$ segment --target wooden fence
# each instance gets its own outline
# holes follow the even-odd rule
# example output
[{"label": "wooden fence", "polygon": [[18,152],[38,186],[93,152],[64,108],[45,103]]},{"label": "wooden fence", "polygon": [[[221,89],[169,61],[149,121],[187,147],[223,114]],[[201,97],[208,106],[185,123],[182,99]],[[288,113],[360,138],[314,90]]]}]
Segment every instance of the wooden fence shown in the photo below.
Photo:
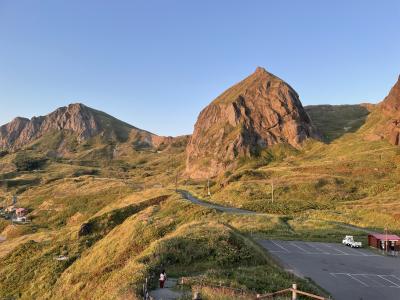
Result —
[{"label": "wooden fence", "polygon": [[297,284],[293,284],[291,289],[290,288],[272,293],[261,295],[262,294],[257,294],[256,299],[274,299],[275,297],[291,293],[291,299],[293,300],[297,300],[299,295],[307,296],[308,297],[312,299],[323,300],[328,300],[328,299],[321,296],[316,295],[306,292],[301,291],[297,289]]}]

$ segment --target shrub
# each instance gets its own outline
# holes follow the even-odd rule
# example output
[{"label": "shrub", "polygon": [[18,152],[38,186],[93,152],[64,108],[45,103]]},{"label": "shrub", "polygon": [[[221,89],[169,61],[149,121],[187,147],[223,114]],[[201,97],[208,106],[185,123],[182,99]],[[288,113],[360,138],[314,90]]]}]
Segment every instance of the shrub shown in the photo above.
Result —
[{"label": "shrub", "polygon": [[10,153],[6,150],[0,150],[0,158],[1,158],[9,154]]},{"label": "shrub", "polygon": [[39,169],[46,163],[47,159],[48,158],[40,157],[35,157],[23,152],[19,152],[13,161],[13,162],[16,166],[18,171],[30,171]]},{"label": "shrub", "polygon": [[96,169],[79,169],[77,170],[73,173],[74,178],[75,177],[77,177],[85,175],[92,175],[94,176],[99,174],[99,171]]}]

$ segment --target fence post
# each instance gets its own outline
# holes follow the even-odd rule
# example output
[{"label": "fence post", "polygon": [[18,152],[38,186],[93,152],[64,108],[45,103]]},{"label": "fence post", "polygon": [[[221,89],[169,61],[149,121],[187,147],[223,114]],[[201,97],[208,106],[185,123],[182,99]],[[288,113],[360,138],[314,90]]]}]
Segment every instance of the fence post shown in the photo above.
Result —
[{"label": "fence post", "polygon": [[293,284],[292,285],[292,300],[297,300],[297,291],[296,293],[297,289],[297,284],[295,283]]}]

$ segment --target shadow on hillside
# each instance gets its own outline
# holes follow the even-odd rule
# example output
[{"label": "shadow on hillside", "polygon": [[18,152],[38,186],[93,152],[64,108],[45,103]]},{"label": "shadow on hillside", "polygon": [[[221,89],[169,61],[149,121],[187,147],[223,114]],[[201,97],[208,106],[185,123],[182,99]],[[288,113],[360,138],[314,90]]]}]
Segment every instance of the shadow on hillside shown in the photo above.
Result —
[{"label": "shadow on hillside", "polygon": [[329,143],[347,133],[356,132],[361,126],[365,124],[367,117],[370,112],[367,108],[361,105],[313,105],[304,107],[314,124],[323,136],[323,142]]}]

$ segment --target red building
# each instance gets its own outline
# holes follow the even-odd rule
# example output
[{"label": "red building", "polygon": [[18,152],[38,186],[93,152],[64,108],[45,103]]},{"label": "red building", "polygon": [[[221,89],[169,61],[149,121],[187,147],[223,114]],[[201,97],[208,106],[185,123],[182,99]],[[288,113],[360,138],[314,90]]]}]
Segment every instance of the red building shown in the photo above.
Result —
[{"label": "red building", "polygon": [[390,234],[369,234],[368,237],[368,245],[375,248],[383,250],[396,251],[400,251],[400,237],[396,235]]},{"label": "red building", "polygon": [[28,212],[27,209],[23,208],[17,208],[15,211],[15,212],[17,216],[17,217],[21,217],[25,216]]}]

